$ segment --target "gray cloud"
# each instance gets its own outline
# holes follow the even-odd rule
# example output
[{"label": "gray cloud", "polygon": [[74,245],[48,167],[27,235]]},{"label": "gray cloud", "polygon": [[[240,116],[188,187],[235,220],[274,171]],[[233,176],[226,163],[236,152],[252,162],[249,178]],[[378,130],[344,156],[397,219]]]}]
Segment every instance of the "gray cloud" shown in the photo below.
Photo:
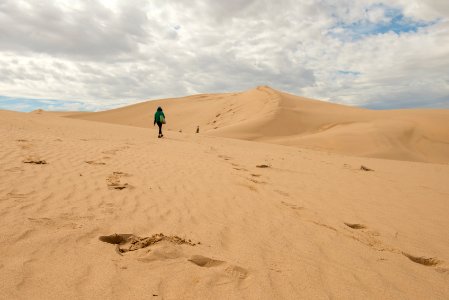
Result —
[{"label": "gray cloud", "polygon": [[[211,1],[140,0],[122,1],[86,0],[80,1],[58,0],[51,1],[11,0],[0,0],[0,95],[14,97],[56,99],[86,103],[86,107],[109,107],[146,99],[179,96],[194,93],[238,91],[265,84],[284,91],[341,103],[371,107],[449,107],[449,8],[446,1],[428,0],[394,0],[386,2],[369,0],[342,0],[336,5],[334,1],[249,0]],[[429,25],[410,32],[376,32],[371,28],[356,28],[365,35],[355,38],[344,28],[350,24],[389,24],[391,17],[387,17],[388,10],[398,11],[410,22]],[[419,1],[421,10],[415,9]]]},{"label": "gray cloud", "polygon": [[121,2],[117,12],[95,1],[80,1],[81,7],[67,9],[53,1],[48,0],[28,3],[22,1],[8,0],[2,0],[0,15],[0,50],[7,51],[32,52],[65,57],[79,57],[85,59],[98,59],[105,57],[122,55],[129,56],[138,51],[138,45],[142,42],[148,42],[148,36],[146,31],[143,27],[147,22],[146,14],[135,0],[131,6],[130,2]]}]

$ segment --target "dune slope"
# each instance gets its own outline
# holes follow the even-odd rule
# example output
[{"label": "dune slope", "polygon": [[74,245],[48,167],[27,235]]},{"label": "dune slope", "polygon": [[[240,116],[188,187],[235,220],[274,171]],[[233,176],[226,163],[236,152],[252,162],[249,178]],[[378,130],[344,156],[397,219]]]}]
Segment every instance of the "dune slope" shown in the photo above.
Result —
[{"label": "dune slope", "polygon": [[166,129],[194,133],[198,125],[200,132],[216,136],[258,141],[323,150],[352,155],[414,161],[449,163],[449,110],[408,110],[376,111],[334,104],[305,98],[280,92],[268,87],[259,87],[242,93],[224,94],[207,94],[174,99],[151,101],[103,112],[73,115],[73,118],[143,127],[151,127],[153,122],[153,113],[158,106],[162,106],[166,113],[168,123]]},{"label": "dune slope", "polygon": [[[203,135],[171,132],[163,139],[157,139],[153,129],[90,122],[42,114],[28,114],[0,111],[0,299],[354,299],[446,299],[449,294],[449,220],[447,216],[449,205],[449,165],[354,157],[283,146]],[[361,170],[361,164],[372,171]]]}]

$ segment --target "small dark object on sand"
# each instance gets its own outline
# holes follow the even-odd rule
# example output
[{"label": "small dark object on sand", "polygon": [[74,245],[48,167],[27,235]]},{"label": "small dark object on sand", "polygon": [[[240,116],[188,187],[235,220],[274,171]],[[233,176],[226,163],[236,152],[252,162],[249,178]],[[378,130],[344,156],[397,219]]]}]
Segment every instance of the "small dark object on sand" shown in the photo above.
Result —
[{"label": "small dark object on sand", "polygon": [[197,126],[196,133],[199,133],[199,126]]},{"label": "small dark object on sand", "polygon": [[263,165],[258,165],[255,167],[260,168],[270,168],[270,166],[269,165],[261,164]]},{"label": "small dark object on sand", "polygon": [[48,163],[44,160],[38,160],[26,159],[28,160],[24,160],[23,163],[34,164],[46,164]]},{"label": "small dark object on sand", "polygon": [[364,171],[374,171],[374,170],[362,165],[361,165],[360,169]]}]

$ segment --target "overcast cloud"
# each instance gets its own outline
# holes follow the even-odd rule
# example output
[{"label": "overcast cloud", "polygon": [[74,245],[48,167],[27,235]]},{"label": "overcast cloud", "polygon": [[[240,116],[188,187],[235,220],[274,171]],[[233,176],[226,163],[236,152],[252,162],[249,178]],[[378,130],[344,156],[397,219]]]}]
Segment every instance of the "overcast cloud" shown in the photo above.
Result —
[{"label": "overcast cloud", "polygon": [[50,109],[100,110],[144,100],[204,93],[241,91],[260,85],[269,85],[282,91],[339,103],[376,108],[432,107],[449,108],[449,0],[397,0],[383,1],[361,0],[322,0],[318,1],[276,0],[200,0],[196,1],[152,0],[104,0],[64,1],[0,0],[0,109],[30,110],[39,107]]}]

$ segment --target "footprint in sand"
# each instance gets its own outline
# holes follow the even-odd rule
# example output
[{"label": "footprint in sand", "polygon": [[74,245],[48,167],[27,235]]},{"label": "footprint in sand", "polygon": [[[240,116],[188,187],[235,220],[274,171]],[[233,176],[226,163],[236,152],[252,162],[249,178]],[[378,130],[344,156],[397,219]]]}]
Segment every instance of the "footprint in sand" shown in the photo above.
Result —
[{"label": "footprint in sand", "polygon": [[262,165],[256,165],[257,168],[271,168],[271,166],[264,164],[260,164]]},{"label": "footprint in sand", "polygon": [[439,273],[448,275],[449,273],[449,268],[440,266],[444,264],[444,261],[434,257],[433,258],[431,257],[415,256],[405,252],[402,252],[402,256],[403,255],[413,262],[424,266],[427,267],[432,267],[436,270],[435,271]]},{"label": "footprint in sand", "polygon": [[121,147],[114,149],[103,151],[101,152],[104,154],[111,155],[115,155],[117,152],[125,150],[130,148],[130,146],[125,146]]},{"label": "footprint in sand", "polygon": [[31,192],[26,194],[22,193],[18,193],[13,191],[14,192],[11,192],[7,193],[4,197],[0,197],[0,200],[18,199],[24,199],[26,198],[34,192]]},{"label": "footprint in sand", "polygon": [[113,174],[108,176],[106,179],[107,183],[109,189],[122,190],[126,188],[132,188],[132,186],[127,183],[121,183],[121,178],[124,177],[130,176],[129,174],[121,172],[113,172]]},{"label": "footprint in sand", "polygon": [[159,245],[154,246],[151,250],[149,250],[142,256],[136,259],[142,262],[149,263],[155,261],[162,261],[176,259],[185,257],[182,247],[178,245],[164,242]]},{"label": "footprint in sand", "polygon": [[369,171],[367,172],[371,171],[375,171],[374,170],[363,165],[361,165],[360,170],[365,171]]},{"label": "footprint in sand", "polygon": [[432,258],[420,257],[416,256],[403,252],[402,253],[402,254],[412,261],[419,264],[426,266],[436,266],[442,262],[436,258]]},{"label": "footprint in sand", "polygon": [[347,223],[345,222],[344,224],[349,227],[353,229],[365,229],[366,227],[365,225],[353,223]]},{"label": "footprint in sand", "polygon": [[234,170],[241,171],[245,171],[245,172],[249,171],[247,169],[243,167],[238,164],[234,163],[231,163],[232,166]]},{"label": "footprint in sand", "polygon": [[107,164],[103,162],[91,161],[85,161],[85,163],[92,165],[105,165]]},{"label": "footprint in sand", "polygon": [[218,155],[218,157],[223,159],[227,161],[232,159],[231,158],[231,157],[224,155]]},{"label": "footprint in sand", "polygon": [[258,191],[256,187],[250,184],[242,183],[238,183],[238,185],[242,186],[249,189],[250,190],[254,192],[257,192]]},{"label": "footprint in sand", "polygon": [[224,261],[220,260],[214,259],[200,255],[194,255],[188,259],[188,261],[202,268],[217,268],[225,265],[223,272],[229,277],[239,280],[243,280],[247,278],[249,274],[248,270],[239,266],[231,265]]},{"label": "footprint in sand", "polygon": [[230,266],[226,268],[225,271],[229,276],[239,279],[245,279],[248,277],[249,273],[247,270],[241,267],[237,266]]},{"label": "footprint in sand", "polygon": [[283,205],[288,207],[294,210],[301,210],[305,208],[303,207],[297,206],[297,205],[282,201],[281,200],[281,204],[283,204]]},{"label": "footprint in sand", "polygon": [[7,199],[10,198],[18,199],[22,199],[27,197],[34,192],[31,192],[27,194],[21,193],[11,192],[6,195]]},{"label": "footprint in sand", "polygon": [[254,183],[259,184],[266,184],[266,182],[257,180],[253,178],[245,178],[248,180]]},{"label": "footprint in sand", "polygon": [[189,259],[187,260],[198,266],[207,268],[214,267],[224,264],[226,262],[219,260],[217,260],[200,255],[194,255]]},{"label": "footprint in sand", "polygon": [[232,157],[231,157],[224,155],[218,155],[218,157],[226,161],[229,161],[234,170],[241,171],[248,171],[247,169],[236,163],[232,162]]},{"label": "footprint in sand", "polygon": [[368,227],[365,225],[357,223],[348,223],[344,222],[345,226],[355,230],[346,231],[350,234],[346,234],[346,236],[351,238],[375,250],[380,251],[388,251],[394,253],[401,253],[401,251],[392,247],[385,245],[380,239],[380,233],[376,231],[366,230]]},{"label": "footprint in sand", "polygon": [[162,233],[158,233],[160,234],[155,234],[149,237],[141,237],[131,234],[115,234],[107,236],[100,236],[98,240],[108,243],[116,245],[116,252],[121,255],[127,252],[134,251],[152,246],[161,242],[167,242],[172,244],[181,245],[185,244],[187,245],[194,246],[197,244],[189,240],[184,239],[178,236],[167,236]]},{"label": "footprint in sand", "polygon": [[249,273],[248,270],[245,269],[241,267],[233,265],[229,265],[224,261],[214,259],[200,255],[194,255],[188,259],[188,261],[200,267],[205,268],[211,268],[218,267],[223,265],[227,265],[228,266],[224,269],[224,273],[233,278],[242,280],[248,277]]},{"label": "footprint in sand", "polygon": [[131,234],[115,234],[111,235],[105,236],[100,236],[99,239],[100,241],[112,244],[121,244],[126,242],[129,238],[129,237],[134,236]]},{"label": "footprint in sand", "polygon": [[38,159],[28,158],[24,160],[23,159],[23,163],[30,164],[36,164],[43,165],[41,164],[46,164],[48,163],[44,160]]}]

